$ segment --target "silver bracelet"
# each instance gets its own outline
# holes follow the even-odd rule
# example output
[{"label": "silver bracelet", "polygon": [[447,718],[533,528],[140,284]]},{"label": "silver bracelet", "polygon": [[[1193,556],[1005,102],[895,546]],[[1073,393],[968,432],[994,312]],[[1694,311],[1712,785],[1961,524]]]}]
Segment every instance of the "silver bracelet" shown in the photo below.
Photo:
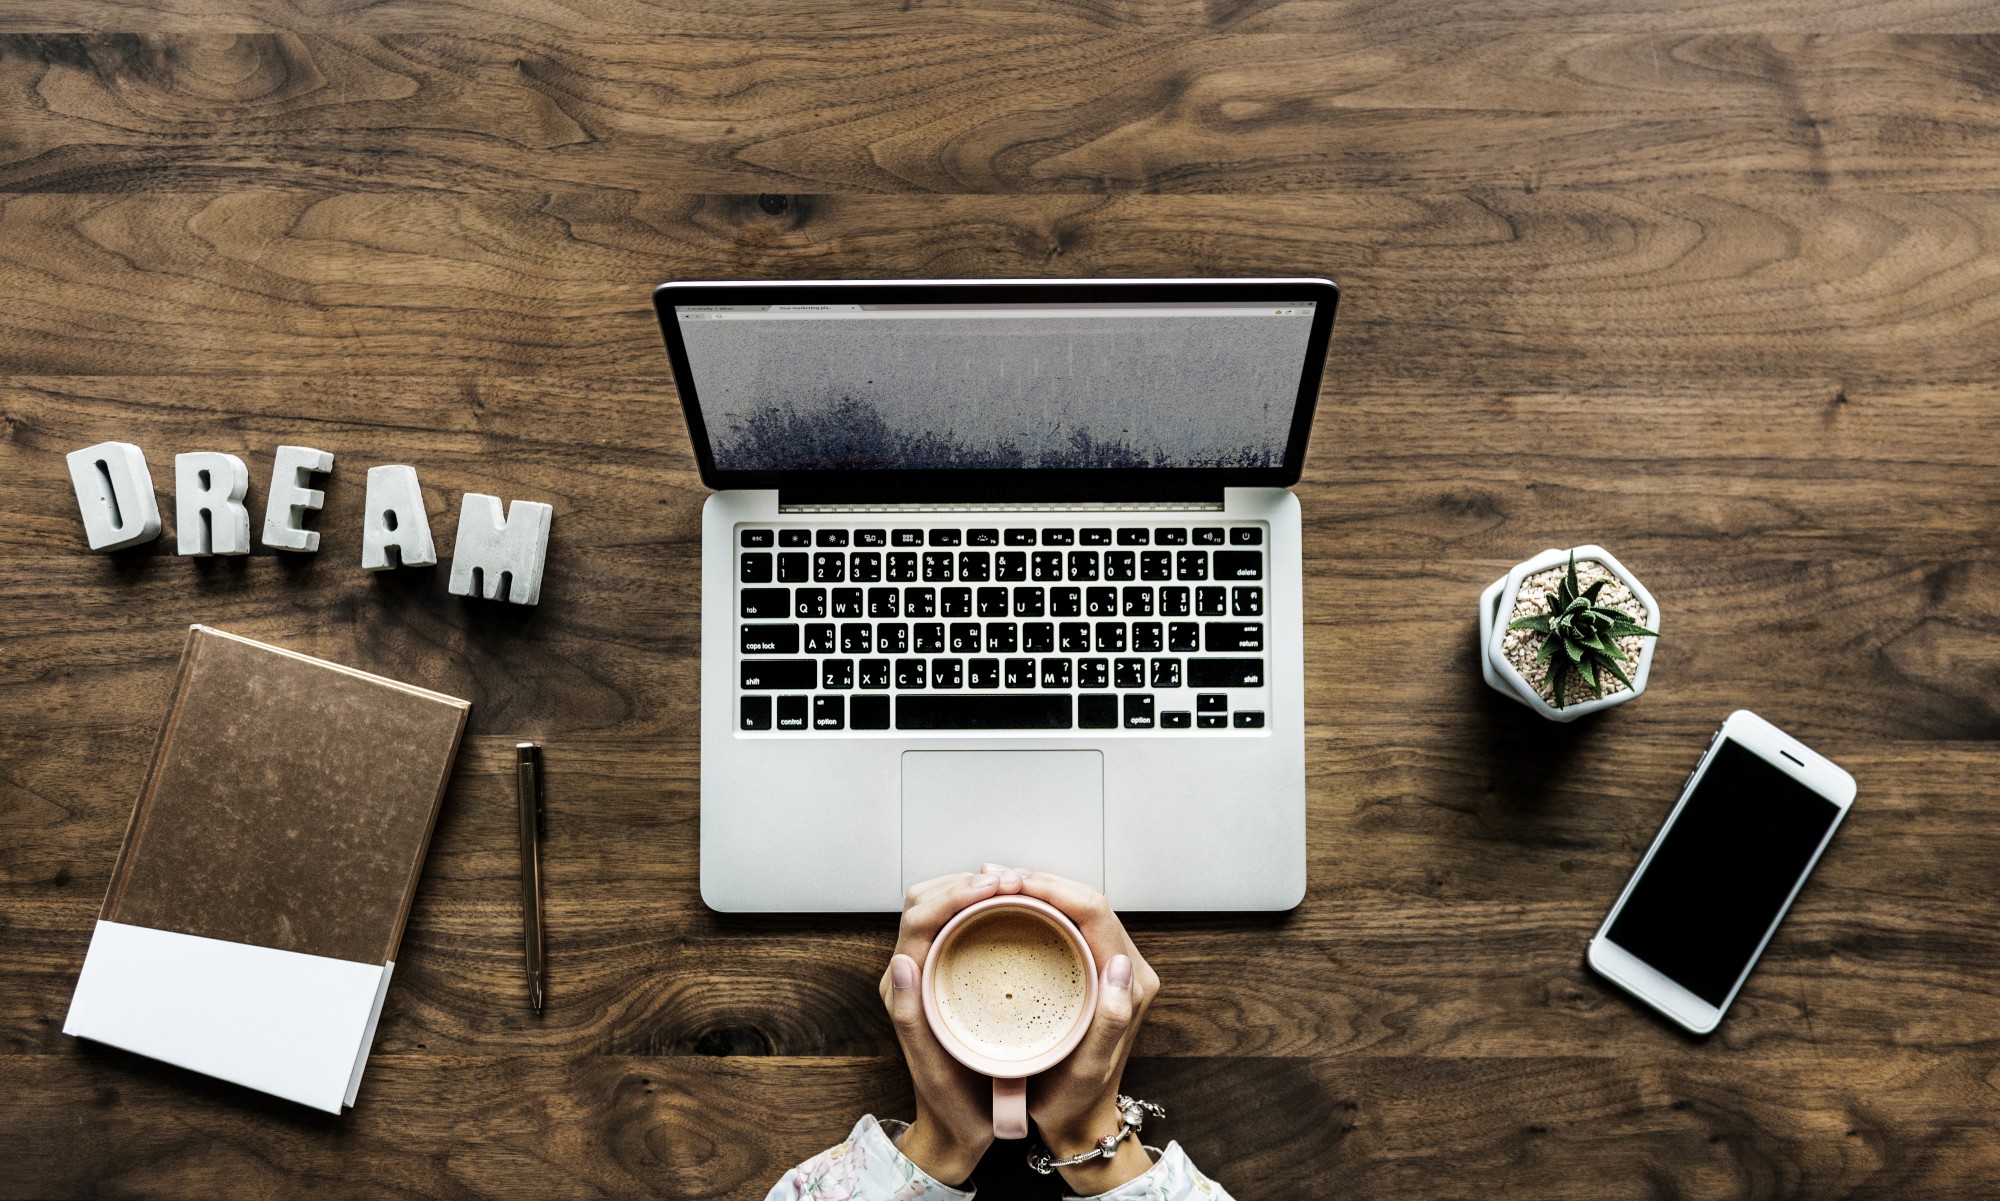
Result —
[{"label": "silver bracelet", "polygon": [[1157,1104],[1120,1094],[1115,1098],[1121,1121],[1116,1132],[1102,1137],[1088,1151],[1063,1159],[1053,1159],[1046,1149],[1032,1152],[1027,1156],[1027,1164],[1039,1174],[1047,1176],[1059,1169],[1076,1166],[1101,1158],[1108,1159],[1113,1156],[1124,1137],[1140,1133],[1147,1117],[1165,1118],[1165,1109]]}]

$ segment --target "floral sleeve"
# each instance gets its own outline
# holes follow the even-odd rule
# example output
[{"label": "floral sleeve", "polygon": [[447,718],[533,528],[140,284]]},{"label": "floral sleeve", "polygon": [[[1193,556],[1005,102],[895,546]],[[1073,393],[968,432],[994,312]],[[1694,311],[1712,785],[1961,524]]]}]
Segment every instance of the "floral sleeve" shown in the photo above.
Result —
[{"label": "floral sleeve", "polygon": [[[947,1186],[935,1180],[897,1150],[890,1132],[872,1115],[864,1115],[851,1131],[848,1139],[793,1168],[770,1191],[765,1201],[969,1201],[974,1193]],[[899,1134],[904,1124],[891,1123]]]},{"label": "floral sleeve", "polygon": [[1177,1142],[1172,1142],[1148,1172],[1116,1188],[1089,1198],[1069,1198],[1068,1201],[1233,1201],[1229,1193],[1196,1169]]}]

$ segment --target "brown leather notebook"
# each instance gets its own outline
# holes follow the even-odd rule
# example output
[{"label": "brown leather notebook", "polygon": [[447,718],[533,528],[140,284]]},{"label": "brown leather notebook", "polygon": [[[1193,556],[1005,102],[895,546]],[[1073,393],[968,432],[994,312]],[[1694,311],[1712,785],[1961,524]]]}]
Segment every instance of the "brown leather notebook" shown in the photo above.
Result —
[{"label": "brown leather notebook", "polygon": [[153,763],[132,817],[101,914],[103,920],[378,965],[393,960],[470,706],[468,702],[198,625],[192,627]]}]

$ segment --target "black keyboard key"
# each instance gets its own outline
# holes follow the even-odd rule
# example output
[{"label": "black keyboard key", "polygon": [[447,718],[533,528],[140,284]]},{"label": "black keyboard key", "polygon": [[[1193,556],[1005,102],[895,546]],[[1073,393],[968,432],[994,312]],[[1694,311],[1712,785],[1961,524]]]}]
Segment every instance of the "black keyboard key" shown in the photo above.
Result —
[{"label": "black keyboard key", "polygon": [[841,529],[821,529],[816,532],[816,544],[820,547],[846,547],[849,543],[849,536],[848,531]]},{"label": "black keyboard key", "polygon": [[1099,574],[1099,552],[1084,550],[1076,550],[1068,553],[1068,578],[1072,581],[1095,581]]},{"label": "black keyboard key", "polygon": [[1187,711],[1164,711],[1159,714],[1159,723],[1161,728],[1170,729],[1188,728],[1191,723],[1191,714]]},{"label": "black keyboard key", "polygon": [[1096,622],[1095,633],[1095,649],[1102,653],[1119,653],[1127,650],[1127,629],[1122,621]]},{"label": "black keyboard key", "polygon": [[876,619],[900,617],[900,590],[894,587],[874,587],[867,590],[868,606],[868,617]]},{"label": "black keyboard key", "polygon": [[900,551],[886,554],[886,577],[890,582],[903,583],[915,582],[918,578],[918,556],[916,552]]},{"label": "black keyboard key", "polygon": [[1036,551],[1031,557],[1031,569],[1033,579],[1039,582],[1051,582],[1060,581],[1063,577],[1063,551]]},{"label": "black keyboard key", "polygon": [[828,696],[822,695],[813,697],[813,728],[819,730],[836,730],[843,729],[845,724],[845,698],[838,696]]},{"label": "black keyboard key", "polygon": [[1204,713],[1226,711],[1228,707],[1226,694],[1220,693],[1204,693],[1197,696],[1197,709]]},{"label": "black keyboard key", "polygon": [[769,553],[744,553],[740,557],[740,581],[749,584],[768,583],[772,581],[772,562],[773,556]]},{"label": "black keyboard key", "polygon": [[946,617],[968,617],[973,616],[972,589],[961,587],[941,589],[941,614]]},{"label": "black keyboard key", "polygon": [[777,555],[777,580],[783,583],[805,583],[809,577],[810,567],[810,556],[802,552],[788,552]]},{"label": "black keyboard key", "polygon": [[836,588],[831,590],[831,608],[830,615],[836,618],[858,618],[865,615],[863,600],[863,590],[858,588]]},{"label": "black keyboard key", "polygon": [[799,653],[799,627],[794,624],[746,624],[741,626],[741,648],[743,655],[772,654],[795,655]]},{"label": "black keyboard key", "polygon": [[1177,546],[1187,544],[1188,534],[1185,528],[1170,528],[1156,528],[1153,533],[1153,541],[1155,545],[1164,546]]},{"label": "black keyboard key", "polygon": [[1197,718],[1197,723],[1200,728],[1226,728],[1228,719],[1226,714],[1200,714]]},{"label": "black keyboard key", "polygon": [[1122,589],[1122,615],[1127,616],[1149,617],[1153,615],[1154,607],[1154,589],[1146,586],[1128,586]]},{"label": "black keyboard key", "polygon": [[858,547],[869,547],[880,548],[887,544],[886,530],[876,529],[863,529],[854,532],[854,544]]},{"label": "black keyboard key", "polygon": [[1022,631],[1022,650],[1029,654],[1046,654],[1054,651],[1054,623],[1044,622],[1030,622],[1024,624]]},{"label": "black keyboard key", "polygon": [[1085,614],[1091,617],[1108,617],[1118,615],[1118,589],[1111,587],[1092,587],[1085,590]]},{"label": "black keyboard key", "polygon": [[931,661],[931,679],[932,687],[938,689],[957,689],[963,686],[963,673],[964,660],[956,658],[939,658]]},{"label": "black keyboard key", "polygon": [[880,658],[867,658],[859,661],[857,668],[857,683],[860,688],[866,690],[887,690],[891,683],[891,666],[889,660]]},{"label": "black keyboard key", "polygon": [[923,531],[916,529],[898,529],[892,532],[891,541],[893,545],[899,547],[916,547],[924,544]]},{"label": "black keyboard key", "polygon": [[812,539],[810,530],[800,529],[789,529],[778,532],[778,544],[782,547],[806,547],[811,545]]},{"label": "black keyboard key", "polygon": [[830,658],[822,661],[822,688],[830,690],[844,690],[854,687],[854,660],[845,658]]},{"label": "black keyboard key", "polygon": [[897,688],[905,690],[920,690],[927,686],[927,671],[926,660],[909,658],[895,660],[895,680]]},{"label": "black keyboard key", "polygon": [[1007,689],[1026,689],[1035,687],[1037,676],[1036,660],[1030,658],[1008,658],[1003,665],[1003,683]]},{"label": "black keyboard key", "polygon": [[[743,529],[740,535],[740,546],[747,548],[767,548],[773,546],[773,531],[769,529]],[[768,702],[766,702],[765,725],[757,728],[768,728],[769,721]]]},{"label": "black keyboard key", "polygon": [[1118,720],[1118,699],[1115,694],[1102,693],[1094,695],[1086,695],[1077,697],[1078,727],[1107,729],[1116,728]]},{"label": "black keyboard key", "polygon": [[1072,724],[1072,699],[1066,694],[1051,695],[994,693],[984,695],[896,696],[896,727],[903,730],[998,729],[1069,729]]},{"label": "black keyboard key", "polygon": [[999,660],[991,658],[974,658],[967,661],[966,680],[967,687],[977,690],[994,689],[1000,687],[1000,667]]},{"label": "black keyboard key", "polygon": [[1155,658],[1150,661],[1151,674],[1150,687],[1160,690],[1177,688],[1181,686],[1181,661],[1176,658]]},{"label": "black keyboard key", "polygon": [[1041,659],[1041,680],[1043,688],[1066,689],[1072,685],[1072,660],[1052,657]]},{"label": "black keyboard key", "polygon": [[1112,541],[1111,531],[1107,528],[1085,528],[1080,531],[1080,544],[1086,546],[1109,546]]},{"label": "black keyboard key", "polygon": [[807,729],[809,706],[809,698],[803,695],[778,697],[776,706],[777,718],[776,725],[779,730],[788,730],[801,731]]},{"label": "black keyboard key", "polygon": [[936,594],[934,589],[927,587],[912,587],[904,589],[904,603],[905,615],[911,617],[930,617],[936,615]]},{"label": "black keyboard key", "polygon": [[930,583],[951,582],[954,578],[954,557],[951,552],[939,551],[928,551],[923,554],[923,580]]},{"label": "black keyboard key", "polygon": [[805,626],[805,643],[804,654],[831,654],[835,652],[835,626],[831,623],[812,623]]},{"label": "black keyboard key", "polygon": [[1172,552],[1161,550],[1150,550],[1140,553],[1140,578],[1149,581],[1164,581],[1172,578]]},{"label": "black keyboard key", "polygon": [[1103,689],[1109,687],[1109,661],[1104,658],[1084,658],[1077,661],[1077,686],[1082,689]]},{"label": "black keyboard key", "polygon": [[996,618],[1008,616],[1008,590],[1004,587],[982,587],[976,590],[976,614],[983,618]]},{"label": "black keyboard key", "polygon": [[1261,616],[1263,612],[1263,589],[1257,586],[1237,586],[1232,589],[1232,613],[1237,616]]},{"label": "black keyboard key", "polygon": [[1027,579],[1027,552],[1017,551],[1002,551],[994,555],[994,579],[1001,582],[1019,582]]},{"label": "black keyboard key", "polygon": [[1263,556],[1261,551],[1249,550],[1230,550],[1213,552],[1213,573],[1217,580],[1255,580],[1263,578]]},{"label": "black keyboard key", "polygon": [[1264,650],[1262,623],[1209,622],[1205,627],[1205,650],[1209,652],[1255,652]]},{"label": "black keyboard key", "polygon": [[1124,727],[1134,729],[1149,729],[1155,726],[1155,697],[1149,693],[1132,693],[1123,696]]},{"label": "black keyboard key", "polygon": [[1004,543],[1009,546],[1035,546],[1037,541],[1036,530],[1029,528],[1010,528],[1004,531]]},{"label": "black keyboard key", "polygon": [[989,622],[985,628],[986,640],[985,651],[990,654],[1014,654],[1018,648],[1018,628],[1013,622]]},{"label": "black keyboard key", "polygon": [[1190,622],[1176,622],[1168,624],[1168,650],[1177,653],[1193,653],[1199,651],[1200,628],[1198,623]]},{"label": "black keyboard key", "polygon": [[1235,728],[1263,728],[1265,723],[1265,714],[1261,711],[1238,711],[1233,715]]},{"label": "black keyboard key", "polygon": [[849,701],[849,719],[851,728],[857,730],[885,730],[890,728],[890,704],[888,696],[854,696]]},{"label": "black keyboard key", "polygon": [[908,625],[900,622],[887,622],[876,625],[876,651],[887,656],[908,653]]},{"label": "black keyboard key", "polygon": [[1072,585],[1049,588],[1049,611],[1051,616],[1062,617],[1082,616],[1082,590]]},{"label": "black keyboard key", "polygon": [[1132,651],[1140,653],[1157,653],[1163,649],[1162,624],[1157,622],[1134,622],[1131,627]]},{"label": "black keyboard key", "polygon": [[826,604],[827,600],[826,590],[822,588],[799,588],[794,591],[794,616],[801,619],[823,618],[827,616]]},{"label": "black keyboard key", "polygon": [[914,649],[916,654],[941,654],[944,648],[944,627],[942,623],[925,622],[914,625]]},{"label": "black keyboard key", "polygon": [[981,648],[981,626],[976,623],[954,623],[949,626],[948,648],[954,655],[976,654]]},{"label": "black keyboard key", "polygon": [[937,547],[955,547],[961,544],[961,532],[956,529],[941,529],[933,528],[928,533],[928,541],[930,546]]},{"label": "black keyboard key", "polygon": [[1187,661],[1187,677],[1189,686],[1196,688],[1259,688],[1264,682],[1264,661],[1259,658],[1195,658]]},{"label": "black keyboard key", "polygon": [[816,661],[809,659],[791,660],[766,660],[746,661],[741,664],[741,688],[747,691],[810,690],[816,686],[818,673]]},{"label": "black keyboard key", "polygon": [[1201,616],[1223,616],[1226,612],[1226,589],[1219,586],[1204,586],[1196,589],[1196,615]]},{"label": "black keyboard key", "polygon": [[1119,528],[1116,534],[1116,542],[1122,546],[1141,546],[1148,545],[1150,540],[1148,528]]},{"label": "black keyboard key", "polygon": [[849,572],[851,581],[858,583],[872,583],[880,581],[882,574],[882,557],[880,553],[871,551],[861,552],[857,551],[850,556]]},{"label": "black keyboard key", "polygon": [[984,547],[991,547],[999,545],[999,530],[982,528],[967,531],[967,544],[971,546]]},{"label": "black keyboard key", "polygon": [[872,627],[865,622],[843,624],[840,628],[840,650],[842,654],[851,655],[870,654],[873,649]]},{"label": "black keyboard key", "polygon": [[1178,578],[1182,580],[1204,580],[1208,578],[1208,553],[1200,550],[1178,551],[1176,557],[1176,566]]},{"label": "black keyboard key", "polygon": [[1261,545],[1263,541],[1263,530],[1259,527],[1233,527],[1230,531],[1230,543],[1239,546],[1248,546]]},{"label": "black keyboard key", "polygon": [[1014,588],[1012,595],[1013,599],[1013,615],[1017,617],[1042,617],[1045,613],[1045,592],[1040,586],[1023,586]]},{"label": "black keyboard key", "polygon": [[1137,579],[1136,553],[1132,551],[1106,551],[1103,556],[1104,579],[1118,583]]},{"label": "black keyboard key", "polygon": [[1197,545],[1222,545],[1225,541],[1225,531],[1220,527],[1198,527],[1193,530],[1192,542]]},{"label": "black keyboard key", "polygon": [[1121,689],[1134,689],[1146,687],[1144,659],[1120,657],[1113,662],[1113,685]]},{"label": "black keyboard key", "polygon": [[991,573],[991,553],[986,551],[961,551],[958,557],[958,572],[960,580],[975,583],[988,581]]},{"label": "black keyboard key", "polygon": [[1059,625],[1059,644],[1063,653],[1068,654],[1087,653],[1090,648],[1090,628],[1088,623],[1080,622],[1066,622]]},{"label": "black keyboard key", "polygon": [[1073,544],[1075,539],[1074,529],[1062,528],[1048,528],[1041,531],[1040,541],[1042,546],[1068,546]]},{"label": "black keyboard key", "polygon": [[772,698],[765,695],[743,696],[740,700],[740,728],[744,730],[769,730],[772,725]]},{"label": "black keyboard key", "polygon": [[751,588],[742,590],[740,594],[741,616],[745,618],[762,619],[783,619],[791,616],[789,590],[782,588]]}]

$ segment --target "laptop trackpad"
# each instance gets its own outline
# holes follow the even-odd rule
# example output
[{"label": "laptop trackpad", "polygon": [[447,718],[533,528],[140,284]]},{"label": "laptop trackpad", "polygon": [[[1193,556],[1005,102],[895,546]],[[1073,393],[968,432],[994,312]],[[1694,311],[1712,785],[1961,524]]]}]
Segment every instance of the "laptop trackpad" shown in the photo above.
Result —
[{"label": "laptop trackpad", "polygon": [[985,862],[1049,871],[1103,889],[1103,756],[1096,750],[1069,751],[908,751],[902,755],[902,887],[951,872],[975,871]]}]

